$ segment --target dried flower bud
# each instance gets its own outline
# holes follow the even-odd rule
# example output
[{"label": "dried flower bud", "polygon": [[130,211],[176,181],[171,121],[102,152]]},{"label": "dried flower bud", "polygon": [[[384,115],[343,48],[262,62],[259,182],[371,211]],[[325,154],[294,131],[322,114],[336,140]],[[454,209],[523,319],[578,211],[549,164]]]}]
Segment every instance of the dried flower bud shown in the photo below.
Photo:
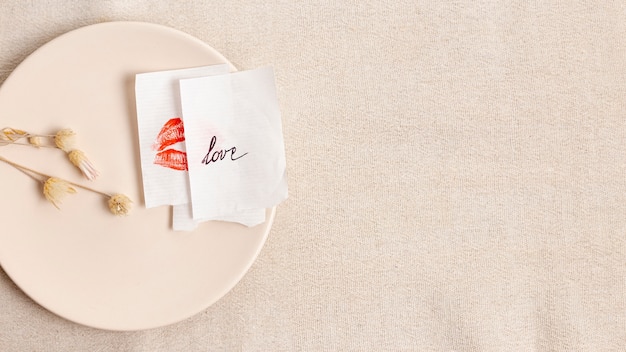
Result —
[{"label": "dried flower bud", "polygon": [[29,144],[33,145],[33,146],[38,148],[42,146],[42,137],[40,136],[32,136],[28,138]]},{"label": "dried flower bud", "polygon": [[15,129],[6,127],[8,128],[3,128],[0,132],[0,145],[4,145],[13,143],[14,142],[27,135],[28,135],[28,133],[22,130]]},{"label": "dried flower bud", "polygon": [[76,190],[72,187],[70,183],[62,179],[54,177],[50,177],[44,182],[43,191],[45,198],[49,201],[58,209],[60,209],[59,206],[63,198],[68,195],[76,193]]},{"label": "dried flower bud", "polygon": [[123,215],[127,215],[131,209],[131,205],[132,201],[126,196],[122,194],[116,194],[111,197],[108,202],[109,210],[114,214],[119,216]]},{"label": "dried flower bud", "polygon": [[89,180],[94,180],[99,174],[93,165],[81,150],[73,150],[68,153],[69,159],[73,165],[79,168],[85,177]]},{"label": "dried flower bud", "polygon": [[76,140],[76,135],[74,131],[70,129],[64,129],[59,131],[55,134],[54,141],[56,146],[60,149],[66,152],[69,152],[74,149]]}]

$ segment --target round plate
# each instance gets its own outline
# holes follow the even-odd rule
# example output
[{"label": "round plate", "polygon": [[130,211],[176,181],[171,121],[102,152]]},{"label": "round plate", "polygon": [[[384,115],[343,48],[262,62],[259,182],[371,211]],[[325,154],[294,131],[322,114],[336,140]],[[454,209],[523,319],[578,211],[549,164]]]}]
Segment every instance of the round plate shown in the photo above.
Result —
[{"label": "round plate", "polygon": [[52,312],[75,322],[94,327],[113,330],[136,330],[157,327],[180,321],[205,309],[229,291],[245,274],[262,248],[274,218],[275,208],[267,210],[267,222],[251,229],[235,223],[206,222],[193,232],[176,232],[172,230],[171,207],[146,209],[143,202],[134,93],[134,78],[137,73],[193,67],[228,62],[221,54],[199,40],[179,31],[153,24],[130,22],[109,22],[81,28],[56,38],[33,53],[13,72],[0,88],[0,116],[3,125],[36,133],[54,133],[61,128],[72,128],[77,134],[78,148],[84,151],[100,172],[100,177],[93,182],[85,181],[60,150],[12,145],[0,147],[0,155],[20,164],[110,193],[124,193],[134,200],[132,213],[126,217],[116,217],[108,211],[104,197],[78,188],[78,194],[67,196],[59,211],[43,197],[41,184],[4,163],[0,163],[0,222],[0,264],[13,281],[31,298]]}]

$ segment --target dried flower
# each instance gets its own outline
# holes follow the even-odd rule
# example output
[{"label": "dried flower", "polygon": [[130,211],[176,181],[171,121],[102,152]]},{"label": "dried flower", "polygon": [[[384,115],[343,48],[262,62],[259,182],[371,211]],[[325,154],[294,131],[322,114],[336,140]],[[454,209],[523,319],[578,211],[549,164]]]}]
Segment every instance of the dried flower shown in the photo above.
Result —
[{"label": "dried flower", "polygon": [[81,150],[73,150],[68,153],[69,161],[74,165],[79,168],[85,177],[89,180],[93,180],[99,175],[98,172],[93,165]]},{"label": "dried flower", "polygon": [[22,165],[13,162],[1,156],[0,161],[12,166],[25,174],[35,180],[43,183],[43,193],[46,199],[49,200],[58,210],[63,198],[67,195],[77,193],[74,187],[84,189],[108,198],[108,205],[111,212],[116,215],[126,215],[130,212],[132,200],[123,194],[117,194],[113,195],[79,184],[48,175]]},{"label": "dried flower", "polygon": [[54,177],[49,177],[44,183],[43,189],[43,193],[46,199],[50,201],[58,210],[60,206],[62,199],[66,197],[67,195],[76,193],[76,190],[72,187],[70,183],[64,180]]},{"label": "dried flower", "polygon": [[[25,145],[35,147],[53,147],[43,143],[44,139],[53,139],[56,147],[67,153],[69,161],[77,167],[88,180],[93,180],[98,176],[98,172],[90,161],[82,151],[75,148],[76,140],[76,133],[70,129],[63,129],[59,131],[54,135],[43,135],[28,133],[28,132],[7,127],[0,131],[0,146],[4,145],[13,144]],[[131,200],[123,195],[113,195],[103,192],[75,183],[47,175],[37,171],[12,162],[0,156],[0,161],[4,162],[23,172],[34,179],[43,183],[43,192],[45,197],[58,209],[63,198],[69,194],[77,193],[75,187],[85,189],[109,198],[108,204],[112,213],[118,215],[125,215],[129,213]],[[15,142],[23,138],[27,139],[29,143],[19,142]]]},{"label": "dried flower", "polygon": [[[11,145],[22,145],[34,147],[38,148],[43,147],[53,148],[53,146],[48,145],[44,143],[44,140],[55,136],[53,135],[45,135],[35,134],[22,130],[7,127],[0,130],[0,146]],[[21,142],[20,139],[26,139],[28,142]]]},{"label": "dried flower", "polygon": [[37,135],[31,135],[28,140],[31,145],[38,148],[42,146],[42,137]]},{"label": "dried flower", "polygon": [[0,132],[0,145],[3,145],[10,144],[28,135],[28,133],[22,130],[15,129],[6,127],[8,128],[3,128]]},{"label": "dried flower", "polygon": [[108,204],[110,211],[114,214],[119,216],[126,215],[130,212],[131,206],[132,201],[126,196],[122,194],[116,194],[109,199]]},{"label": "dried flower", "polygon": [[60,149],[66,152],[70,152],[74,149],[76,142],[76,134],[73,130],[69,129],[62,129],[55,134],[54,139],[55,145]]}]

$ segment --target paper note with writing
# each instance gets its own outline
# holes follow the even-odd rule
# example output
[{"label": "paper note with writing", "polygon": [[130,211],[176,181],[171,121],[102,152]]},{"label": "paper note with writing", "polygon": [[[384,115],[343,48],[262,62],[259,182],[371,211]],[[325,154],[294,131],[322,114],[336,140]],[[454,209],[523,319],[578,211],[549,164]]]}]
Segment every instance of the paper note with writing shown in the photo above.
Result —
[{"label": "paper note with writing", "polygon": [[232,74],[180,80],[182,110],[185,129],[193,219],[204,219],[225,216],[244,210],[267,208],[274,206],[287,198],[286,168],[281,119],[272,68],[262,68]]},{"label": "paper note with writing", "polygon": [[163,205],[184,204],[190,202],[187,169],[187,156],[184,142],[185,138],[180,101],[179,79],[182,79],[229,73],[228,65],[222,64],[186,69],[146,73],[136,75],[135,88],[140,155],[145,203],[147,208]]},{"label": "paper note with writing", "polygon": [[173,229],[176,231],[191,231],[197,228],[200,223],[206,221],[216,221],[235,222],[250,227],[264,223],[266,219],[266,209],[254,209],[244,210],[227,215],[206,219],[194,220],[192,216],[192,210],[191,203],[187,204],[177,205],[173,206]]}]

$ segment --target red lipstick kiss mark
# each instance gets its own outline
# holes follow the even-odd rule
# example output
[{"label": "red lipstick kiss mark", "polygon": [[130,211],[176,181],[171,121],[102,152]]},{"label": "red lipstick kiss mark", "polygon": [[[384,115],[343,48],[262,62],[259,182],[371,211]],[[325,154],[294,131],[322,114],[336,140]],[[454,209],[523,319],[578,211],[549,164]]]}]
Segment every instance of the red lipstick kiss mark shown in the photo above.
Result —
[{"label": "red lipstick kiss mark", "polygon": [[181,118],[176,117],[171,119],[166,122],[160,131],[154,144],[153,145],[153,150],[161,151],[169,146],[185,140],[184,133],[184,126]]},{"label": "red lipstick kiss mark", "polygon": [[177,143],[185,140],[183,122],[178,116],[167,121],[162,128],[157,136],[156,140],[152,147],[154,150],[159,151],[155,157],[154,164],[176,170],[188,170],[186,153],[175,149],[164,149]]},{"label": "red lipstick kiss mark", "polygon": [[183,171],[188,170],[187,161],[187,156],[185,152],[180,151],[172,149],[167,149],[167,150],[157,153],[155,157],[154,164],[170,168],[170,169],[179,170]]}]

